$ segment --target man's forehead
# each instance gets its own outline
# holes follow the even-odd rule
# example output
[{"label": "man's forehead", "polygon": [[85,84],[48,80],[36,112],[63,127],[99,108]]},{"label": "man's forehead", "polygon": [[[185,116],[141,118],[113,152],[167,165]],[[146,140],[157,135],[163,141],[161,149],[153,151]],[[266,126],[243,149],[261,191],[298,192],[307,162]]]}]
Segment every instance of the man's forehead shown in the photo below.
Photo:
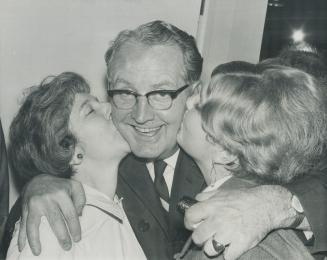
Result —
[{"label": "man's forehead", "polygon": [[111,68],[110,79],[114,85],[118,82],[123,82],[131,85],[136,84],[143,84],[156,87],[163,85],[179,86],[179,84],[183,84],[185,71],[182,52],[177,47],[166,45],[142,47],[138,46],[130,45],[129,46],[120,50],[113,60],[113,65]]}]

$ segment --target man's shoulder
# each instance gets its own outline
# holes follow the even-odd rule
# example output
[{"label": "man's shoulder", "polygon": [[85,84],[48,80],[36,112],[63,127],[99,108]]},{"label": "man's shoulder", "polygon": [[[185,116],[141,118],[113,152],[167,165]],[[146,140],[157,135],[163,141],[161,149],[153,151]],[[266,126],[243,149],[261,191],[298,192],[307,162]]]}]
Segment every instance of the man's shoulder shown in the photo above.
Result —
[{"label": "man's shoulder", "polygon": [[136,168],[134,167],[139,167],[144,165],[144,167],[146,162],[144,159],[136,157],[136,156],[131,153],[130,153],[120,162],[119,169],[120,173],[121,171],[132,170]]}]

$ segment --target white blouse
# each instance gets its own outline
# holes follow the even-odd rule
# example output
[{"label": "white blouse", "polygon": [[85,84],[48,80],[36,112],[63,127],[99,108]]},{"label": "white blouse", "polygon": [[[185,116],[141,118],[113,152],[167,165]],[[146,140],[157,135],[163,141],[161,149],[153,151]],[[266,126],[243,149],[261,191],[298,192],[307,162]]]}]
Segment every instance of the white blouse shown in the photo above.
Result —
[{"label": "white blouse", "polygon": [[19,227],[19,221],[16,225],[15,231],[7,255],[7,259],[32,259],[36,260],[47,259],[111,259],[119,260],[128,259],[146,259],[144,253],[135,236],[122,206],[122,202],[116,195],[113,201],[104,194],[86,185],[83,185],[86,196],[86,205],[80,218],[82,233],[82,237],[81,241],[77,243],[73,243],[71,250],[65,251],[61,248],[52,230],[45,217],[42,217],[40,228],[40,239],[42,247],[42,253],[38,256],[34,256],[28,244],[26,244],[22,252],[19,252],[17,243]]}]

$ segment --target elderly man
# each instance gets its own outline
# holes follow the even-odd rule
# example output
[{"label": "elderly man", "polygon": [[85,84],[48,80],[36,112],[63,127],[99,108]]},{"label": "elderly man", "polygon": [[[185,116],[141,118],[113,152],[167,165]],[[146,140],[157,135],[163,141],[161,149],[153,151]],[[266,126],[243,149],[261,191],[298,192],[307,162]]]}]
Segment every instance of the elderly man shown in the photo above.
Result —
[{"label": "elderly man", "polygon": [[[108,71],[108,94],[113,105],[112,117],[119,131],[129,143],[133,153],[125,158],[120,164],[117,190],[117,194],[124,198],[124,207],[134,231],[148,259],[172,259],[173,254],[179,251],[190,233],[184,228],[183,217],[176,209],[177,202],[184,196],[194,196],[204,188],[204,180],[198,168],[189,156],[180,150],[176,142],[176,136],[184,114],[186,100],[194,88],[198,86],[202,67],[202,59],[197,49],[194,38],[174,26],[161,21],[155,21],[140,26],[134,30],[123,31],[117,37],[105,55]],[[214,235],[217,243],[230,244],[226,257],[231,259],[237,257],[260,241],[270,231],[277,228],[296,227],[313,229],[315,239],[314,250],[326,250],[326,230],[321,230],[322,224],[326,219],[326,197],[327,192],[319,178],[310,178],[286,188],[278,186],[263,186],[242,191],[238,190],[217,194],[205,202],[199,204],[201,210],[187,212],[187,226],[191,228],[198,222],[203,221],[194,232],[194,240],[198,243],[203,243]],[[83,192],[80,184],[73,181],[47,176],[41,176],[31,181],[25,189],[23,196],[22,230],[20,235],[19,244],[23,248],[27,236],[32,249],[36,255],[41,251],[38,230],[41,216],[46,215],[61,245],[68,251],[71,245],[70,233],[74,241],[80,240],[80,230],[78,218],[84,204]],[[229,223],[233,219],[233,229],[224,229],[224,223]],[[303,218],[303,208],[307,218]],[[166,102],[155,102],[159,99]]]}]

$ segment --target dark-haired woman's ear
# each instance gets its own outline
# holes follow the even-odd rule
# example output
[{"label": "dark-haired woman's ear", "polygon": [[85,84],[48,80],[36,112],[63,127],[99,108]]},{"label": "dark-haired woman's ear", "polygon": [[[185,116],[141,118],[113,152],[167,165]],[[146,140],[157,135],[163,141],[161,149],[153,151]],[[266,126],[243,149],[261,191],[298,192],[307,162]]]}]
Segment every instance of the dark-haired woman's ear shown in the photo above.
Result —
[{"label": "dark-haired woman's ear", "polygon": [[74,153],[74,154],[70,163],[70,165],[77,166],[75,165],[79,165],[83,162],[85,153],[84,154],[84,150],[81,147],[77,145],[75,148]]}]

